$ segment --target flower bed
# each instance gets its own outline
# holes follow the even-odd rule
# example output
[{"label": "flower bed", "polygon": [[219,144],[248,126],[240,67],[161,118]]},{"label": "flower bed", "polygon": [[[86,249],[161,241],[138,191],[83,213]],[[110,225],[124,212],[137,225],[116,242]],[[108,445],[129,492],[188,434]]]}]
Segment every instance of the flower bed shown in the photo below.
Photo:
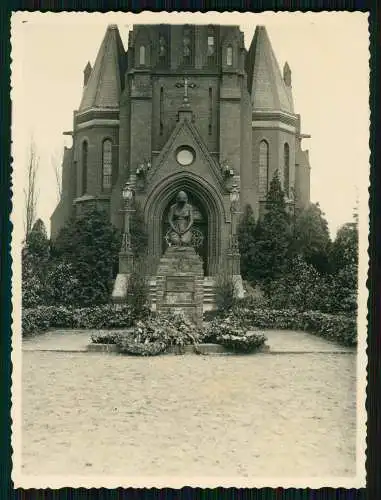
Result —
[{"label": "flower bed", "polygon": [[146,319],[137,321],[135,325],[127,331],[118,333],[110,332],[109,335],[102,333],[91,338],[94,343],[114,343],[118,345],[119,352],[146,356],[157,355],[166,351],[170,346],[176,346],[180,352],[184,346],[192,344],[196,346],[203,341],[203,336],[202,331],[195,326],[189,319],[180,314],[170,314],[166,315],[151,315]]},{"label": "flower bed", "polygon": [[234,352],[247,353],[252,352],[263,346],[266,340],[265,336],[256,332],[250,332],[244,324],[235,318],[216,319],[208,324],[201,330],[182,315],[161,315],[153,316],[147,320],[138,321],[134,327],[127,331],[115,333],[102,333],[91,338],[94,343],[115,343],[119,347],[119,352],[146,356],[155,355],[165,352],[171,347],[177,347],[176,351],[181,353],[186,345],[192,345],[196,348],[196,352],[200,352],[197,346],[202,343],[213,342],[224,346]]},{"label": "flower bed", "polygon": [[258,349],[264,345],[267,339],[262,333],[251,331],[244,318],[232,315],[230,315],[223,318],[216,318],[206,325],[204,333],[205,337],[208,341],[214,342],[222,345],[235,352],[252,352]]}]

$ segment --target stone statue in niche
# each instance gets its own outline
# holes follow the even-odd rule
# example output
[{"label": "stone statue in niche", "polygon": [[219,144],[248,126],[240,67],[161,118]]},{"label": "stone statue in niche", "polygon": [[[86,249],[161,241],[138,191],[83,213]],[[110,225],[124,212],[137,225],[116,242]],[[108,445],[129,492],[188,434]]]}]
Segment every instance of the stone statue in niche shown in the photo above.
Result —
[{"label": "stone statue in niche", "polygon": [[180,191],[177,195],[175,204],[170,207],[169,216],[168,220],[171,228],[169,235],[169,243],[175,246],[191,246],[192,242],[192,233],[191,229],[193,225],[193,209],[192,205],[188,203],[188,199],[187,195],[184,191]]},{"label": "stone statue in niche", "polygon": [[166,56],[167,50],[166,45],[166,40],[164,36],[160,34],[159,39],[159,57],[161,58],[165,58]]},{"label": "stone statue in niche", "polygon": [[187,29],[184,29],[183,38],[183,54],[184,58],[190,58],[191,56],[191,33],[189,28],[185,28]]}]

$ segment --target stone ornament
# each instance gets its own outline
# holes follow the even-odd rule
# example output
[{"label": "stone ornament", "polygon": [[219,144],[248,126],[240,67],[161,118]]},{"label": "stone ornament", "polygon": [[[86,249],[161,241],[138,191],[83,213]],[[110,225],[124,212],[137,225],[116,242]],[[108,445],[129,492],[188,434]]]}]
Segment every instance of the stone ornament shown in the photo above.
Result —
[{"label": "stone ornament", "polygon": [[159,41],[159,57],[161,58],[165,58],[166,56],[167,51],[166,44],[167,46],[165,36],[161,35],[160,34]]},{"label": "stone ornament", "polygon": [[225,178],[232,177],[234,176],[234,170],[228,161],[226,159],[221,162],[221,169],[222,173]]},{"label": "stone ornament", "polygon": [[184,58],[190,58],[191,56],[191,32],[189,28],[185,28],[184,30],[183,37],[183,54]]},{"label": "stone ornament", "polygon": [[146,176],[147,172],[150,170],[151,166],[151,162],[148,160],[144,159],[138,166],[136,170],[136,174],[138,177],[142,177]]}]

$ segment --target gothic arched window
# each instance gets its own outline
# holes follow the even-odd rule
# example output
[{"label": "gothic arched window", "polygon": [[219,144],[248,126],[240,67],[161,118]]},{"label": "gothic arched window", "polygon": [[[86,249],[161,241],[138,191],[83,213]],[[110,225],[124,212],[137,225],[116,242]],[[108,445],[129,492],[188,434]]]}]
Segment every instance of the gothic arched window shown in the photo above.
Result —
[{"label": "gothic arched window", "polygon": [[112,185],[112,143],[110,139],[104,139],[102,146],[102,189],[107,190],[111,189]]},{"label": "gothic arched window", "polygon": [[284,190],[286,197],[289,197],[290,183],[290,149],[288,143],[285,143],[284,146]]},{"label": "gothic arched window", "polygon": [[144,45],[141,45],[139,49],[139,65],[144,66],[145,64],[146,53],[146,49]]},{"label": "gothic arched window", "polygon": [[233,47],[230,45],[229,45],[226,50],[226,65],[228,66],[232,66],[233,64]]},{"label": "gothic arched window", "polygon": [[183,30],[183,62],[185,65],[189,65],[193,64],[193,44],[194,40],[193,31],[191,27],[187,25],[186,25]]},{"label": "gothic arched window", "polygon": [[269,146],[266,140],[261,140],[259,147],[259,196],[262,200],[266,198],[268,190],[269,168]]},{"label": "gothic arched window", "polygon": [[88,160],[88,144],[85,140],[82,144],[82,156],[81,160],[82,172],[82,195],[86,194],[87,188],[87,180]]},{"label": "gothic arched window", "polygon": [[207,45],[207,55],[209,58],[214,57],[216,48],[215,47],[215,31],[213,26],[209,26],[208,28]]}]

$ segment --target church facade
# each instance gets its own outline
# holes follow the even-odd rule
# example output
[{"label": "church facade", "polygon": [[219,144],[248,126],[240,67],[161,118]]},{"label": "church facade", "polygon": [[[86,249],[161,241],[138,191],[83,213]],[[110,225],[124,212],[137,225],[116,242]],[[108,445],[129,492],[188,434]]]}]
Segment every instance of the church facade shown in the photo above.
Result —
[{"label": "church facade", "polygon": [[[51,218],[51,235],[53,240],[70,217],[94,204],[107,211],[114,226],[123,228],[123,186],[128,182],[143,213],[149,236],[149,255],[159,260],[167,247],[168,213],[179,191],[185,191],[192,207],[198,254],[203,258],[205,276],[214,276],[234,253],[235,220],[246,204],[251,204],[256,217],[261,216],[271,180],[277,172],[291,210],[304,207],[309,203],[310,173],[308,151],[302,151],[301,117],[294,112],[292,92],[291,71],[287,63],[281,73],[265,27],[257,27],[249,49],[245,50],[243,34],[237,26],[203,25],[135,25],[129,34],[128,49],[124,49],[117,26],[111,25],[107,30],[93,67],[88,63],[84,70],[83,94],[79,109],[74,111],[71,148],[65,148],[62,175],[62,197]],[[232,210],[232,193],[235,193],[235,206]]]}]

